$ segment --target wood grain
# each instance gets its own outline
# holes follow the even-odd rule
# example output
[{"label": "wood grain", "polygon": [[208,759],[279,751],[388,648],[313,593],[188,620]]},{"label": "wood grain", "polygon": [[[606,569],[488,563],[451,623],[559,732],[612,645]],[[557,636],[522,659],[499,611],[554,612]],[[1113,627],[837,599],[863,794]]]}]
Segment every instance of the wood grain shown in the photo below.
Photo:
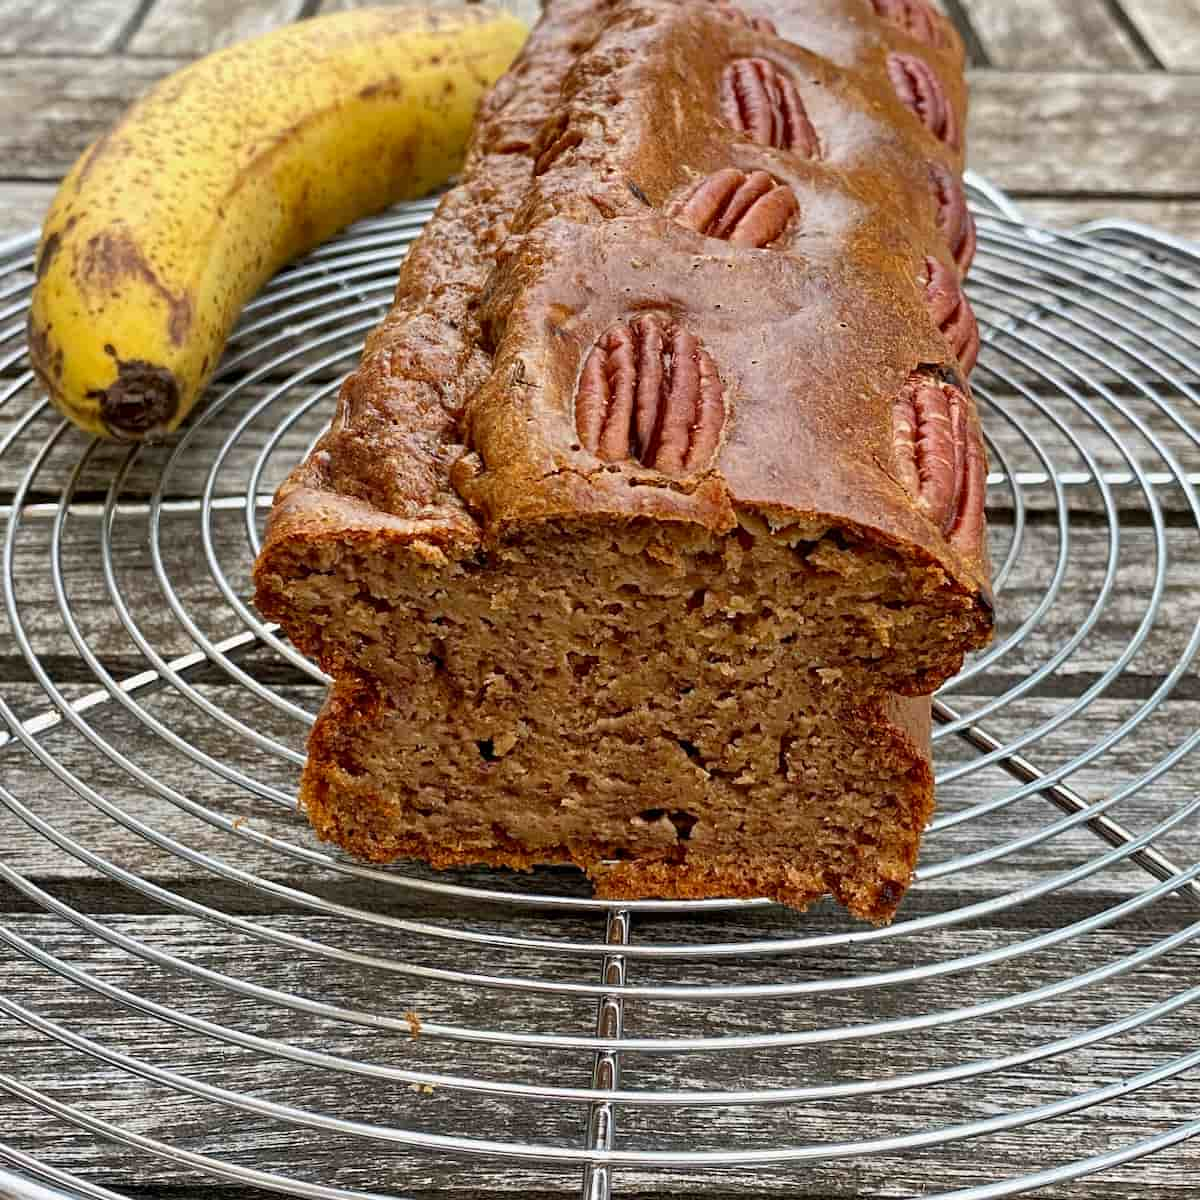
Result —
[{"label": "wood grain", "polygon": [[1011,0],[961,0],[962,6],[980,40],[992,67],[1026,71],[1044,70],[1053,71],[1105,68],[1134,68],[1144,65],[1133,44],[1105,4],[1092,0],[1062,0],[1054,4],[1015,3]]},{"label": "wood grain", "polygon": [[157,0],[129,44],[129,49],[136,54],[200,56],[296,19],[303,9],[303,0]]},{"label": "wood grain", "polygon": [[[1200,78],[1153,73],[1094,74],[1064,73],[1052,77],[1033,73],[978,70],[972,73],[971,145],[974,167],[1006,188],[1038,192],[1111,191],[1114,178],[1135,181],[1140,194],[1172,194],[1195,189],[1200,173],[1200,150],[1192,134],[1191,114],[1200,102]],[[7,59],[0,83],[0,106],[17,116],[0,129],[0,150],[10,177],[50,180],[58,179],[90,141],[116,119],[125,106],[155,80],[182,64],[182,58],[33,59],[18,56]],[[1156,130],[1153,138],[1144,135],[1150,121]]]},{"label": "wood grain", "polygon": [[1200,68],[1200,0],[1122,0],[1123,7],[1160,60],[1172,71],[1191,71]]},{"label": "wood grain", "polygon": [[969,139],[972,166],[1006,189],[1041,193],[1134,191],[1145,196],[1195,192],[1200,173],[1200,147],[1192,133],[1192,115],[1200,104],[1200,77],[1155,72],[1086,74],[1067,71],[1049,76],[1025,72],[976,71],[970,72],[971,96]]},{"label": "wood grain", "polygon": [[129,104],[160,78],[184,64],[186,58],[56,56],[50,59],[14,55],[6,59],[0,69],[0,111],[9,114],[0,128],[0,154],[7,178],[57,182],[92,141],[118,120]]},{"label": "wood grain", "polygon": [[0,239],[22,234],[40,225],[42,217],[54,194],[55,183],[2,182],[0,186]]},{"label": "wood grain", "polygon": [[[438,1187],[454,1192],[487,1185],[504,1191],[567,1186],[566,1172],[430,1158],[345,1136],[317,1135],[179,1095],[50,1045],[43,1036],[10,1023],[0,1026],[0,1069],[121,1125],[178,1145],[304,1177],[406,1192],[433,1173]],[[307,1109],[388,1125],[567,1146],[578,1144],[579,1106],[483,1098],[443,1085],[430,1096],[222,1046],[199,1034],[164,1035],[160,1021],[62,987],[44,970],[6,955],[0,961],[23,1003],[103,1043],[190,1077]],[[906,1133],[1020,1109],[1034,1096],[1057,1099],[1194,1050],[1191,1015],[1186,1008],[1108,1046],[1010,1069],[968,1084],[774,1108],[625,1109],[618,1115],[626,1147],[676,1149],[816,1143]],[[1171,996],[1171,977],[1152,969],[1073,994],[1068,1002],[926,1031],[919,1037],[874,1037],[859,1043],[753,1052],[626,1056],[625,1084],[636,1090],[725,1087],[732,1076],[750,1087],[850,1082],[1008,1054],[1129,1015]],[[1185,1077],[1091,1111],[949,1148],[757,1172],[621,1171],[632,1190],[679,1190],[702,1183],[751,1195],[912,1195],[933,1172],[942,1188],[1029,1170],[1174,1126],[1200,1101],[1200,1079]],[[429,1035],[369,1034],[344,1023],[297,1015],[273,1004],[229,996],[216,986],[152,968],[101,942],[81,940],[56,920],[31,916],[16,923],[22,935],[107,982],[247,1032],[389,1067],[568,1086],[583,1084],[590,1061],[584,1052],[472,1047]],[[388,1018],[411,1008],[441,1025],[580,1033],[590,1028],[590,1005],[409,982],[384,973],[347,968],[304,954],[281,958],[248,939],[230,938],[185,918],[110,917],[111,927],[153,948],[255,983]],[[841,993],[834,1009],[793,1002],[630,1001],[627,1036],[691,1033],[716,1037],[896,1019],[1011,995],[1074,976],[1154,943],[1154,933],[1120,928],[971,976],[927,980],[921,986]],[[1005,948],[1015,939],[1012,930],[952,930],[927,938],[920,948],[886,942],[789,959],[739,963],[722,969],[723,982],[747,984],[801,978],[816,980]],[[22,1129],[24,1145],[97,1179],[112,1155],[83,1134],[60,1140],[38,1122]],[[678,928],[666,923],[635,931],[644,938],[743,938],[763,932],[731,918]],[[1191,1183],[1162,1159],[1138,1166],[1136,1177],[1156,1195],[1185,1196]],[[347,936],[340,927],[318,919],[277,916],[263,922],[268,928],[329,943]],[[461,968],[465,956],[452,945],[403,946],[410,960]],[[179,1178],[166,1164],[145,1163],[143,1183]],[[633,964],[629,981],[656,982],[665,970]],[[712,968],[683,965],[670,968],[671,978],[685,981]],[[569,932],[530,920],[523,929],[552,938]],[[550,971],[560,957],[513,966]],[[378,937],[363,948],[387,949]]]},{"label": "wood grain", "polygon": [[138,0],[90,0],[74,3],[64,3],[59,0],[0,0],[0,54],[38,53],[50,55],[101,54],[113,51],[139,9]]},{"label": "wood grain", "polygon": [[[527,23],[532,24],[537,18],[541,10],[540,0],[497,0],[496,7],[512,12]],[[320,0],[318,12],[323,14],[363,7],[373,0]],[[434,7],[454,7],[463,0],[430,0]],[[411,0],[384,0],[385,5],[400,5],[412,2]]]}]

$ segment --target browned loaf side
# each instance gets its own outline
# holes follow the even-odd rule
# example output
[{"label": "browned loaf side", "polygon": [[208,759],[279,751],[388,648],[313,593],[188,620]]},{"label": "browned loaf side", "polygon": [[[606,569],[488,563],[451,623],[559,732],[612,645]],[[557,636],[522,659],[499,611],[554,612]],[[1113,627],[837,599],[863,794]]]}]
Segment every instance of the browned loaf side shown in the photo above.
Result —
[{"label": "browned loaf side", "polygon": [[909,882],[932,803],[927,696],[990,636],[992,621],[983,509],[986,459],[967,382],[979,339],[959,282],[975,247],[959,179],[965,111],[961,47],[946,21],[914,0],[794,0],[742,10],[709,2],[554,3],[518,63],[483,105],[461,184],[448,193],[403,268],[394,306],[343,389],[331,429],[279,492],[256,575],[258,605],[337,680],[311,739],[301,797],[319,834],[368,859],[420,856],[435,865],[577,863],[611,896],[767,895],[800,907],[829,892],[862,917],[888,920]]}]

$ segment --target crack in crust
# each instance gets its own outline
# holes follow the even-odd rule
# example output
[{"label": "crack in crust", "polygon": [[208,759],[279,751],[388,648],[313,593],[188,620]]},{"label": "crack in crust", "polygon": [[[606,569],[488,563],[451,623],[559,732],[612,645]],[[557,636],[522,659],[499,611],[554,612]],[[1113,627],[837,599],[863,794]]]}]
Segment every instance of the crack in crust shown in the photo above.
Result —
[{"label": "crack in crust", "polygon": [[946,95],[943,85],[934,71],[924,60],[914,55],[891,53],[887,62],[888,73],[898,98],[910,109],[933,135],[956,151],[961,148],[957,116]]},{"label": "crack in crust", "polygon": [[701,180],[671,207],[668,214],[685,227],[707,236],[727,241],[733,245],[752,248],[764,248],[782,236],[799,206],[792,188],[777,181],[765,171],[744,172],[734,168],[725,168]]},{"label": "crack in crust", "polygon": [[930,163],[929,168],[932,188],[937,206],[936,224],[945,238],[961,274],[965,276],[975,256],[977,241],[975,221],[968,209],[965,192],[960,178],[950,169],[939,163]]},{"label": "crack in crust", "polygon": [[972,420],[968,393],[924,367],[911,374],[893,403],[893,458],[896,475],[921,510],[957,550],[970,555],[979,554],[984,533],[987,459],[976,422]]},{"label": "crack in crust", "polygon": [[768,18],[749,14],[742,9],[721,0],[713,6],[715,14],[727,20],[756,32],[778,36],[778,30],[774,23]]},{"label": "crack in crust", "polygon": [[977,321],[972,308],[962,289],[960,279],[953,270],[937,259],[928,256],[925,265],[926,274],[924,296],[931,316],[945,337],[964,373],[969,375],[976,363],[980,347],[980,336]]},{"label": "crack in crust", "polygon": [[692,473],[709,465],[717,449],[727,417],[723,387],[716,366],[697,338],[684,327],[652,313],[614,326],[596,342],[584,365],[575,400],[576,424],[582,446],[605,462],[635,461],[669,475]]},{"label": "crack in crust", "polygon": [[570,114],[562,112],[539,131],[532,148],[532,153],[534,158],[533,175],[539,176],[549,169],[561,155],[581,144],[584,136],[577,130],[569,128]]},{"label": "crack in crust", "polygon": [[815,130],[809,120],[797,89],[791,77],[767,60],[759,58],[735,60],[726,67],[721,84],[721,112],[727,124],[759,144],[790,151],[812,160],[820,157],[819,141]]},{"label": "crack in crust", "polygon": [[945,48],[949,43],[939,18],[923,0],[871,0],[875,11],[880,19],[901,30],[913,39],[936,48]]}]

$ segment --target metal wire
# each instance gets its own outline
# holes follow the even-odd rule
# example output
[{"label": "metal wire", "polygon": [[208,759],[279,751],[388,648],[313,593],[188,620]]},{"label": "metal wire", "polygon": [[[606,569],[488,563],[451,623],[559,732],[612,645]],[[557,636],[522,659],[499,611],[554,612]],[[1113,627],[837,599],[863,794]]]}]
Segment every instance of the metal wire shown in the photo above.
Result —
[{"label": "metal wire", "polygon": [[[0,860],[0,880],[44,919],[0,926],[4,961],[176,1038],[321,1082],[321,1102],[285,1100],[132,1048],[114,1031],[43,1012],[44,990],[0,995],[0,1016],[45,1049],[149,1089],[285,1132],[298,1160],[283,1174],[145,1132],[136,1106],[102,1111],[22,1072],[0,1072],[0,1092],[93,1139],[143,1154],[160,1168],[322,1199],[367,1195],[354,1171],[312,1179],[320,1135],[387,1148],[396,1174],[443,1154],[508,1163],[513,1176],[560,1167],[565,1188],[605,1200],[631,1171],[753,1170],[919,1155],[921,1181],[964,1140],[988,1138],[1180,1086],[1200,1053],[1161,1051],[1121,1078],[1086,1084],[1071,1064],[1143,1034],[1159,1040],[1193,1021],[1200,988],[1168,985],[1099,1020],[1076,1020],[1076,1006],[1200,943],[1200,862],[1185,835],[1200,816],[1193,755],[1200,734],[1164,724],[1165,706],[1191,676],[1200,646],[1200,597],[1187,570],[1197,550],[1200,381],[1200,258],[1190,246],[1123,222],[1101,222],[1066,235],[1028,228],[1003,193],[972,177],[981,248],[971,287],[985,335],[976,388],[990,436],[990,503],[1004,630],[937,698],[940,812],[929,831],[917,888],[903,918],[884,930],[852,926],[831,910],[800,918],[760,901],[599,902],[562,874],[436,874],[418,866],[368,867],[320,847],[295,811],[294,780],[325,677],[249,607],[246,584],[272,488],[317,434],[365,333],[386,309],[397,264],[433,208],[427,201],[360,225],[282,273],[246,310],[205,406],[172,449],[88,445],[49,413],[24,368],[23,317],[32,280],[32,237],[0,244],[0,579],[8,637],[30,682],[0,697],[0,814],[21,837]],[[1200,1132],[1196,1122],[1129,1134],[1129,1145],[1046,1164],[1010,1153],[995,1183],[940,1193],[944,1200],[989,1200],[1075,1179],[1181,1144]],[[111,1197],[90,1172],[0,1142],[0,1188]],[[509,1136],[476,1125],[463,1107],[354,1115],[381,1086],[507,1105]],[[159,916],[120,922],[40,879],[25,846]],[[412,1019],[343,982],[367,977],[424,994],[419,1048],[393,1062],[387,1048],[413,1038]],[[915,1103],[930,1092],[982,1096],[980,1113],[954,1122]],[[1002,1081],[1045,1065],[1071,1085],[1027,1090],[1015,1105]],[[802,1120],[814,1104],[860,1114],[843,1137]],[[689,1122],[743,1110],[762,1127],[735,1138]],[[182,921],[222,955],[162,940],[153,921]],[[1023,929],[1019,914],[1047,900],[1063,905],[1055,927]],[[1006,1017],[1051,1012],[1044,1035],[1016,1041]],[[922,1065],[895,1051],[918,1033],[942,1055]],[[1117,942],[1099,936],[1152,918],[1153,936]],[[885,1096],[904,1125],[872,1129]],[[562,1111],[577,1114],[575,1132],[539,1124]],[[192,989],[227,1001],[192,1011]],[[955,1030],[986,1031],[982,1053]]]}]

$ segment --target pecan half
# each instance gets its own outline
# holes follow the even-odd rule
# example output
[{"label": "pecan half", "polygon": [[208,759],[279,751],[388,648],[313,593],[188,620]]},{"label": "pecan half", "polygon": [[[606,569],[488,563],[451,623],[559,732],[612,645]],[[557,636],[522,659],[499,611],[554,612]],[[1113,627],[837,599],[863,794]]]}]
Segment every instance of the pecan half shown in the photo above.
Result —
[{"label": "pecan half", "polygon": [[978,429],[968,421],[963,479],[956,516],[948,534],[949,542],[962,553],[974,556],[981,552],[986,534],[986,498],[988,467],[987,455]]},{"label": "pecan half", "polygon": [[576,425],[582,446],[606,462],[633,460],[668,474],[678,475],[701,469],[710,462],[717,449],[726,418],[723,387],[715,365],[696,337],[681,325],[654,314],[646,314],[614,326],[598,340],[586,359],[575,398]]},{"label": "pecan half", "polygon": [[777,36],[778,32],[773,22],[768,18],[749,14],[742,9],[722,0],[718,0],[714,7],[716,15],[756,32],[764,33]]},{"label": "pecan half", "polygon": [[794,152],[809,158],[819,158],[819,142],[795,85],[790,76],[767,60],[758,57],[733,61],[725,68],[721,85],[721,106],[724,119],[733,128],[761,144]]},{"label": "pecan half", "polygon": [[887,59],[888,73],[898,97],[937,138],[956,150],[961,148],[957,116],[936,73],[924,60],[913,55],[893,53]]},{"label": "pecan half", "polygon": [[744,172],[733,168],[725,168],[700,181],[669,210],[669,215],[688,228],[710,237],[722,239],[738,246],[762,248],[779,238],[798,209],[798,203],[791,186],[779,183],[765,171]]},{"label": "pecan half", "polygon": [[923,0],[872,0],[873,7],[880,18],[904,32],[913,39],[935,47],[944,48],[948,43],[939,18]]},{"label": "pecan half", "polygon": [[957,273],[939,260],[928,256],[925,265],[926,276],[924,295],[930,314],[947,340],[965,374],[969,374],[974,369],[980,347],[980,338],[977,321],[972,308],[964,293]]},{"label": "pecan half", "polygon": [[954,384],[926,369],[913,372],[893,403],[893,462],[897,475],[920,509],[957,548],[974,554],[978,549],[983,537],[987,463],[986,456],[967,394]]},{"label": "pecan half", "polygon": [[976,232],[974,219],[967,206],[965,191],[957,174],[939,163],[929,163],[929,171],[933,192],[937,206],[937,226],[945,238],[961,273],[965,275],[973,260],[976,248]]}]

